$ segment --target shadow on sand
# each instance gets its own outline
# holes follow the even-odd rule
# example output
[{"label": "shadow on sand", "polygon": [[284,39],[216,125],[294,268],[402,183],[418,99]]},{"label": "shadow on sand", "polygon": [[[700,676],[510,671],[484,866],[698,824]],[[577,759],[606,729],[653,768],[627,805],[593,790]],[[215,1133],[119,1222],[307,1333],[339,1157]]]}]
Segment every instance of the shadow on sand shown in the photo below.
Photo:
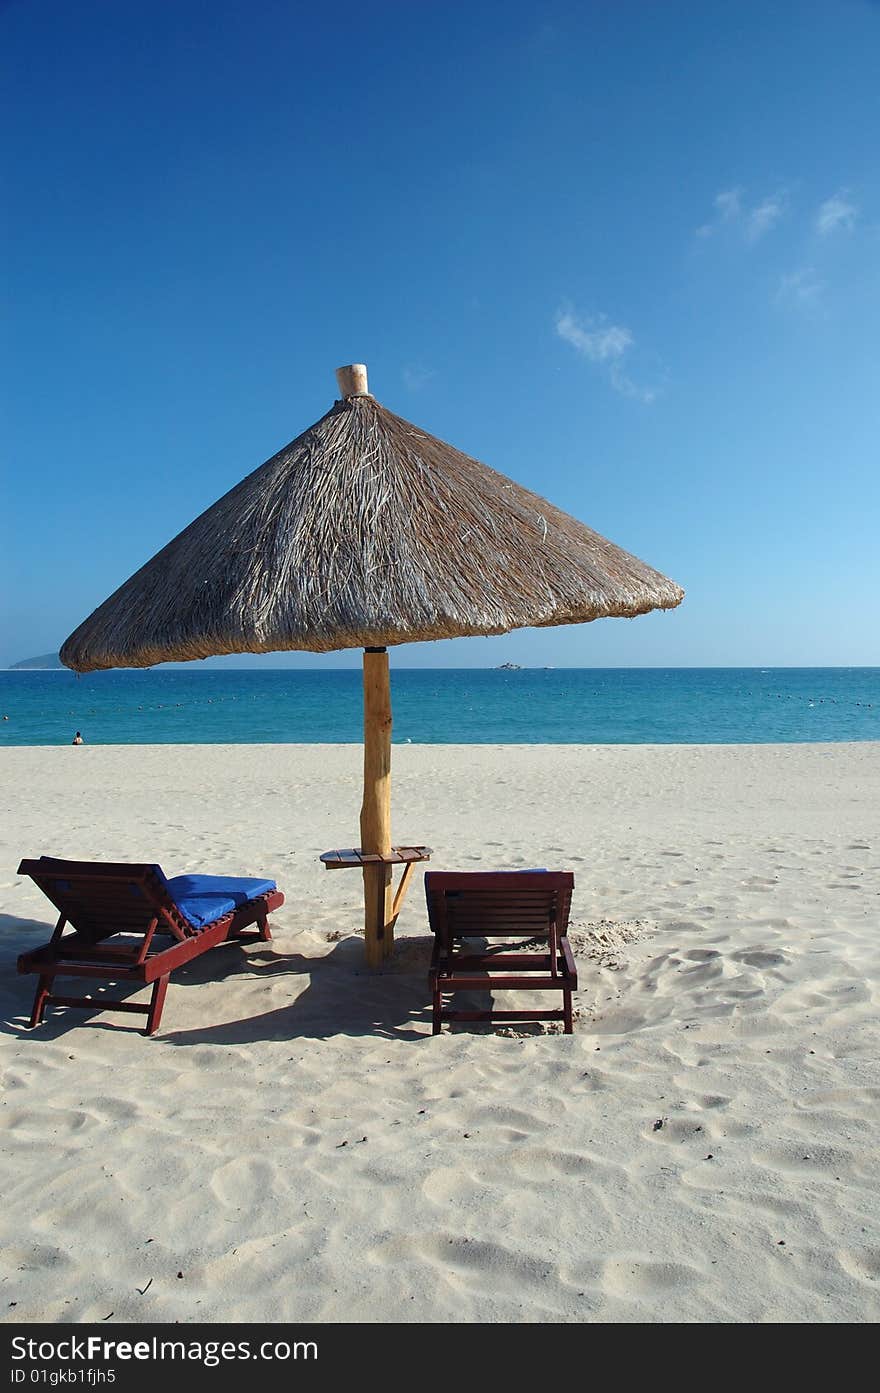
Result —
[{"label": "shadow on sand", "polygon": [[[339,1035],[371,1035],[414,1040],[430,1032],[430,998],[426,982],[431,946],[430,938],[401,939],[389,968],[377,972],[365,969],[363,940],[355,936],[338,941],[329,953],[310,956],[282,951],[275,940],[246,949],[234,942],[221,945],[177,970],[172,976],[162,1024],[155,1040],[178,1046],[210,1043],[231,1044],[302,1038],[326,1039]],[[48,1008],[43,1024],[32,1034],[27,1025],[36,983],[36,976],[16,973],[17,955],[49,940],[52,924],[0,914],[0,1032],[21,1038],[59,1039],[79,1025],[137,1033],[143,1030],[143,1018],[110,1014],[102,1020],[101,995],[138,996],[136,989],[80,978],[73,990],[94,997],[94,1008]],[[174,1030],[175,999],[188,987],[239,981],[238,994],[247,993],[246,981],[254,988],[250,1000],[271,977],[290,981],[290,1003],[239,1019],[185,1030]],[[271,988],[276,999],[281,982]]]},{"label": "shadow on sand", "polygon": [[193,963],[189,980],[217,981],[245,972],[260,979],[279,975],[289,980],[293,998],[290,1003],[247,1018],[186,1030],[168,1029],[162,1033],[166,1043],[179,1046],[211,1043],[236,1044],[266,1040],[327,1039],[341,1035],[366,1035],[400,1039],[418,1039],[430,1032],[430,1000],[427,985],[427,966],[430,953],[430,940],[417,940],[418,947],[397,947],[398,958],[385,970],[373,971],[364,967],[364,940],[353,937],[340,940],[327,955],[315,956],[280,952],[274,943],[253,948],[244,960],[229,953],[223,966],[212,972],[204,958]]},{"label": "shadow on sand", "polygon": [[[431,1034],[431,1010],[427,976],[433,941],[431,936],[400,937],[388,967],[378,971],[365,968],[363,939],[356,936],[341,938],[327,954],[308,955],[281,951],[276,940],[246,948],[234,941],[217,947],[176,971],[172,976],[162,1022],[154,1041],[179,1047],[208,1044],[228,1045],[300,1039],[328,1039],[342,1035],[408,1040],[422,1039]],[[103,1018],[102,995],[138,995],[114,983],[79,979],[74,991],[94,997],[94,1008],[48,1008],[44,1022],[32,1033],[27,1025],[37,978],[16,973],[17,955],[49,939],[53,928],[50,924],[0,914],[0,1032],[24,1039],[60,1039],[83,1023],[95,1029],[140,1033],[144,1019],[116,1013]],[[226,982],[239,983],[237,994],[253,1001],[261,991],[271,990],[274,998],[289,981],[291,1000],[283,1005],[232,1020],[185,1029],[174,1029],[175,1001],[186,988]],[[443,1027],[445,1031],[492,1032],[493,1026],[473,1023]],[[472,1009],[484,1009],[491,1002],[488,994],[467,994]],[[268,979],[284,979],[270,988]]]}]

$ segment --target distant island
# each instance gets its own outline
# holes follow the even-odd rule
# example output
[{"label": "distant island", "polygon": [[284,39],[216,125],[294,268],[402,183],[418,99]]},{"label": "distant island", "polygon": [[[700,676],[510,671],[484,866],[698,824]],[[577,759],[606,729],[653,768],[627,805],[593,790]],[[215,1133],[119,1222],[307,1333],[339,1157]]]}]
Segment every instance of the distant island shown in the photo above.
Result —
[{"label": "distant island", "polygon": [[65,668],[57,654],[49,654],[18,661],[6,670],[60,670]]},{"label": "distant island", "polygon": [[503,671],[521,671],[523,666],[515,663],[507,662],[497,666],[494,670]]}]

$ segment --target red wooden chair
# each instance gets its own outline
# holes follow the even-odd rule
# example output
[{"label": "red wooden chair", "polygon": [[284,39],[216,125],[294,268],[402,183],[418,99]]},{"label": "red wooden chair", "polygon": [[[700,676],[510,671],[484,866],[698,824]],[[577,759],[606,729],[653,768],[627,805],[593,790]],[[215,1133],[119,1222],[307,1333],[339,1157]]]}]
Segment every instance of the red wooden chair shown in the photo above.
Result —
[{"label": "red wooden chair", "polygon": [[[146,1036],[158,1030],[171,971],[230,938],[241,938],[243,928],[257,926],[247,939],[271,939],[267,916],[285,902],[273,881],[206,876],[181,876],[169,881],[157,865],[66,861],[47,857],[21,861],[18,874],[30,876],[61,913],[51,941],[18,957],[18,972],[39,974],[29,1026],[41,1024],[47,1005],[146,1013]],[[75,997],[55,995],[52,990],[55,976],[81,977],[153,987],[147,1004],[98,996]]]},{"label": "red wooden chair", "polygon": [[[577,989],[577,973],[567,934],[574,879],[572,872],[533,871],[523,872],[434,872],[425,873],[425,883],[429,920],[435,939],[429,976],[433,1002],[433,1034],[440,1034],[443,1021],[500,1021],[563,1020],[565,1033],[573,1033],[571,993]],[[562,995],[562,1007],[550,1010],[453,1010],[443,1002],[445,996],[462,991],[559,991]],[[502,940],[476,952],[467,949],[466,939]],[[546,951],[526,953],[524,940],[543,940]]]}]

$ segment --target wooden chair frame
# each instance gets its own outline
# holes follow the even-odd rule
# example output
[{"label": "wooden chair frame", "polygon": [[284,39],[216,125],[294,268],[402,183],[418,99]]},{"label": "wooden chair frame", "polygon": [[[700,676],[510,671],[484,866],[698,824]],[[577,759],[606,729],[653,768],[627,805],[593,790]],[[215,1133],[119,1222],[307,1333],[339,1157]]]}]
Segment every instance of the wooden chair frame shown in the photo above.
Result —
[{"label": "wooden chair frame", "polygon": [[[432,990],[432,1032],[439,1035],[444,1021],[509,1021],[562,1020],[566,1034],[573,1033],[572,994],[577,988],[577,972],[567,933],[574,878],[571,872],[429,872],[424,876],[429,918],[435,939],[428,980]],[[502,991],[559,991],[562,995],[562,1008],[547,1010],[453,1010],[443,998],[465,990]],[[511,938],[524,940],[547,939],[547,952],[514,950]],[[473,937],[506,940],[481,952],[466,951],[464,942]]]},{"label": "wooden chair frame", "polygon": [[[234,938],[243,941],[271,939],[267,916],[284,904],[284,895],[277,890],[250,900],[204,927],[194,927],[181,913],[153,865],[142,864],[77,862],[54,860],[22,860],[17,872],[30,876],[61,913],[50,941],[19,956],[18,973],[39,975],[29,1024],[32,1029],[41,1023],[49,1005],[147,1014],[145,1036],[153,1035],[159,1027],[171,972],[213,947]],[[57,976],[97,979],[153,987],[147,1004],[119,998],[58,995],[51,990]],[[244,935],[241,931],[255,925],[255,933]]]}]

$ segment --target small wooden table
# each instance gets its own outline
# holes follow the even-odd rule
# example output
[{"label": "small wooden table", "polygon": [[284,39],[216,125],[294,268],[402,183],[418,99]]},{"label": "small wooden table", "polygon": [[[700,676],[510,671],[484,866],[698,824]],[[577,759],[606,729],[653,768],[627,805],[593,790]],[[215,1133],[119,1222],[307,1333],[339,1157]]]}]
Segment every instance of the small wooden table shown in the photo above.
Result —
[{"label": "small wooden table", "polygon": [[327,870],[351,868],[363,869],[375,866],[391,867],[398,864],[405,867],[393,898],[389,920],[385,923],[385,885],[381,880],[378,885],[379,901],[379,927],[378,937],[382,946],[382,956],[389,956],[393,945],[393,930],[416,863],[430,860],[432,849],[426,846],[394,846],[388,855],[364,852],[357,848],[338,849],[323,852],[319,858]]}]

